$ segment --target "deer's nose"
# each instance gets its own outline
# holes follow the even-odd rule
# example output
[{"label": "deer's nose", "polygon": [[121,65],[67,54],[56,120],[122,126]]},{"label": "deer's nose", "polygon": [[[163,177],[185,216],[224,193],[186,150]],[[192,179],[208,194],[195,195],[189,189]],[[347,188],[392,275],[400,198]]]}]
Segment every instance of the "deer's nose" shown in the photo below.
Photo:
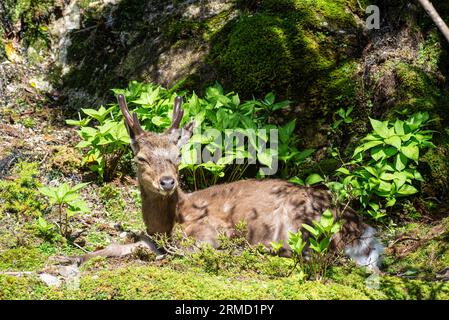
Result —
[{"label": "deer's nose", "polygon": [[174,188],[175,184],[175,182],[174,178],[166,176],[165,176],[160,179],[160,185],[163,190],[168,191],[172,190]]}]

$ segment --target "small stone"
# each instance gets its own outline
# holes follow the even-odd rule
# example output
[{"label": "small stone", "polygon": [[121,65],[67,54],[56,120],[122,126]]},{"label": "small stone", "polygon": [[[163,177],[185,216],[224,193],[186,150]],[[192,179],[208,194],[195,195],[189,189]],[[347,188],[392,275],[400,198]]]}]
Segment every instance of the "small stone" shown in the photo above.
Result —
[{"label": "small stone", "polygon": [[120,238],[126,238],[128,234],[127,232],[121,232],[119,235]]},{"label": "small stone", "polygon": [[59,287],[61,284],[61,279],[60,281],[57,277],[47,273],[43,273],[39,275],[40,280],[50,287]]}]

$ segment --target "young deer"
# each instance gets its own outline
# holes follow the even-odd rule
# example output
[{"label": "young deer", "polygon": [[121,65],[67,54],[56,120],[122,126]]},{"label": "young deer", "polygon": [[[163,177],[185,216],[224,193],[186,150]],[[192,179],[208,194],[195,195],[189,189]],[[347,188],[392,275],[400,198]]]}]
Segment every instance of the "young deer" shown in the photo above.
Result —
[{"label": "young deer", "polygon": [[[118,100],[131,140],[131,146],[134,153],[142,200],[142,211],[147,234],[151,236],[157,233],[170,234],[176,222],[184,226],[185,233],[200,242],[206,242],[218,248],[217,237],[220,231],[231,237],[235,229],[235,225],[242,220],[246,222],[248,231],[247,239],[250,244],[262,244],[270,248],[270,242],[283,241],[284,246],[279,253],[284,256],[292,255],[288,244],[289,231],[296,232],[303,223],[311,224],[313,220],[318,220],[326,209],[330,209],[338,219],[343,219],[343,225],[339,233],[335,235],[332,241],[332,248],[336,250],[342,249],[360,265],[365,265],[377,271],[382,246],[375,237],[375,230],[364,223],[355,212],[348,208],[341,213],[341,208],[332,207],[329,191],[299,186],[278,179],[254,180],[246,180],[215,186],[191,193],[184,193],[179,186],[178,169],[180,158],[180,148],[189,140],[195,123],[190,123],[180,130],[179,128],[183,113],[180,96],[175,98],[172,125],[162,134],[143,131],[135,112],[131,117],[123,95],[119,95]],[[142,245],[157,252],[156,248],[148,238],[143,237],[139,242],[126,245],[112,245],[102,250],[85,255],[81,260],[83,261],[93,256],[121,256],[129,254],[138,246]]]}]

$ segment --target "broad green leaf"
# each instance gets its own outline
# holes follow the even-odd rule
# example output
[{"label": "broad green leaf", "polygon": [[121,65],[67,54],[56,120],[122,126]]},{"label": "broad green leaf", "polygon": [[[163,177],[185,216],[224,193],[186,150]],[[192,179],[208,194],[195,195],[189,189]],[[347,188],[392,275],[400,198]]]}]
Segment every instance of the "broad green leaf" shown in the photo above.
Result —
[{"label": "broad green leaf", "polygon": [[271,92],[267,94],[264,99],[264,103],[266,103],[268,105],[272,105],[274,103],[275,99],[275,97],[273,93]]},{"label": "broad green leaf", "polygon": [[258,152],[257,155],[258,161],[262,164],[270,168],[271,168],[273,160],[273,158],[269,153],[265,152]]},{"label": "broad green leaf", "polygon": [[70,209],[73,211],[87,213],[85,212],[90,212],[90,210],[85,201],[81,199],[77,200],[77,201],[69,203]]},{"label": "broad green leaf", "polygon": [[350,171],[346,168],[345,167],[341,167],[337,169],[336,172],[338,172],[342,173],[346,175],[350,175]]},{"label": "broad green leaf", "polygon": [[378,173],[376,169],[372,167],[368,166],[367,166],[363,167],[363,168],[372,175],[376,177],[378,177]]},{"label": "broad green leaf", "polygon": [[321,253],[321,249],[319,243],[314,239],[309,239],[310,245],[309,245],[311,249],[318,253]]},{"label": "broad green leaf", "polygon": [[407,165],[407,159],[402,153],[398,153],[395,159],[395,167],[397,171],[401,171],[405,169]]},{"label": "broad green leaf", "polygon": [[339,232],[340,228],[341,228],[341,224],[339,223],[337,223],[333,225],[330,231],[331,234],[337,234],[335,233]]},{"label": "broad green leaf", "polygon": [[401,138],[398,136],[392,136],[390,137],[385,139],[384,141],[385,143],[394,147],[398,149],[402,148],[401,147]]},{"label": "broad green leaf", "polygon": [[309,156],[315,152],[315,149],[308,149],[301,151],[298,155],[296,159],[298,161],[302,161],[309,157]]},{"label": "broad green leaf", "polygon": [[88,125],[91,120],[91,118],[83,118],[85,119],[77,120],[70,120],[72,119],[66,120],[66,124],[70,125],[83,127]]},{"label": "broad green leaf", "polygon": [[44,187],[39,188],[39,191],[46,196],[50,198],[51,202],[55,202],[57,198],[55,190],[55,188],[52,188],[44,186]]},{"label": "broad green leaf", "polygon": [[370,141],[359,146],[355,149],[353,156],[377,146],[384,143],[380,140],[373,140],[375,141]]},{"label": "broad green leaf", "polygon": [[76,192],[80,190],[90,184],[90,182],[86,182],[88,183],[80,183],[71,188],[72,193],[73,192]]},{"label": "broad green leaf", "polygon": [[288,143],[289,140],[291,136],[294,131],[296,124],[296,119],[293,119],[293,120],[289,122],[283,126],[279,128],[279,137],[281,142],[284,143]]},{"label": "broad green leaf", "polygon": [[320,246],[320,251],[323,252],[327,250],[329,246],[330,242],[330,239],[328,238],[324,238],[324,239],[320,241],[319,248]]},{"label": "broad green leaf", "polygon": [[388,129],[388,121],[380,121],[370,118],[369,117],[372,126],[374,130],[377,134],[383,138],[388,138],[390,134],[390,132]]},{"label": "broad green leaf", "polygon": [[238,107],[240,104],[240,99],[238,94],[236,94],[232,96],[231,100],[234,106]]},{"label": "broad green leaf", "polygon": [[394,180],[395,176],[393,173],[383,172],[380,175],[380,179],[388,181]]},{"label": "broad green leaf", "polygon": [[405,184],[398,190],[398,194],[406,196],[414,194],[415,194],[419,191],[414,187],[410,185],[406,184]]},{"label": "broad green leaf", "polygon": [[89,147],[92,145],[89,141],[83,140],[79,142],[75,147],[75,148],[80,149],[84,148]]},{"label": "broad green leaf", "polygon": [[401,136],[405,134],[404,127],[404,122],[398,119],[397,119],[394,124],[395,132],[397,135]]},{"label": "broad green leaf", "polygon": [[257,129],[257,125],[253,120],[253,119],[247,116],[241,116],[240,119],[240,121],[245,129]]},{"label": "broad green leaf", "polygon": [[385,206],[387,207],[391,207],[395,205],[396,201],[396,199],[394,198],[392,198],[388,200]]},{"label": "broad green leaf", "polygon": [[400,152],[408,158],[413,160],[416,162],[418,162],[419,156],[419,149],[417,145],[413,143],[409,144],[411,145],[401,147]]},{"label": "broad green leaf", "polygon": [[286,101],[283,101],[276,103],[271,106],[271,110],[274,111],[285,108],[285,107],[289,106],[292,101],[288,100],[284,100]]},{"label": "broad green leaf", "polygon": [[391,191],[391,187],[392,187],[391,183],[386,182],[382,181],[380,181],[378,188],[379,191],[384,192],[389,192]]},{"label": "broad green leaf", "polygon": [[307,224],[302,224],[302,225],[312,236],[317,237],[319,236],[319,231],[314,228],[311,226]]},{"label": "broad green leaf", "polygon": [[415,169],[414,175],[414,179],[418,180],[419,181],[424,182],[424,179],[420,173],[421,172],[419,172],[416,170]]},{"label": "broad green leaf", "polygon": [[333,213],[328,209],[326,209],[323,213],[321,217],[320,222],[324,228],[326,228],[331,225],[333,224],[334,220]]},{"label": "broad green leaf", "polygon": [[303,186],[305,186],[305,184],[303,180],[297,177],[294,177],[290,179],[287,181]]},{"label": "broad green leaf", "polygon": [[318,174],[314,173],[310,175],[306,178],[306,181],[305,181],[307,185],[311,186],[323,181],[325,180]]},{"label": "broad green leaf", "polygon": [[412,134],[410,133],[407,134],[403,135],[402,134],[401,139],[404,143],[405,142],[409,141],[412,136]]},{"label": "broad green leaf", "polygon": [[169,123],[168,122],[167,119],[162,118],[164,117],[159,116],[155,116],[151,118],[151,122],[156,126],[158,127],[162,127]]},{"label": "broad green leaf", "polygon": [[396,186],[398,189],[400,188],[405,184],[407,180],[407,176],[405,172],[395,172],[394,175],[394,179]]}]

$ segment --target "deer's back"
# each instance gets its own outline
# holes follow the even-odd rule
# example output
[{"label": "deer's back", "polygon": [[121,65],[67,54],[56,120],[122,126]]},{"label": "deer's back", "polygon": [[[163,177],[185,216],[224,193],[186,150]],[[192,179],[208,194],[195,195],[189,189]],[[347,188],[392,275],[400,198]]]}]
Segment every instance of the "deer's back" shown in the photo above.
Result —
[{"label": "deer's back", "polygon": [[261,243],[268,246],[271,241],[278,241],[282,240],[287,243],[289,231],[295,232],[300,228],[302,223],[311,224],[313,220],[319,219],[324,210],[331,207],[331,200],[328,191],[319,189],[298,186],[283,180],[269,180],[245,180],[232,183],[214,186],[207,189],[184,195],[185,199],[180,202],[178,209],[183,217],[183,223],[187,234],[201,241],[209,242],[215,245],[217,236],[220,231],[232,237],[235,224],[243,220],[247,222],[248,232],[248,241],[252,244]]}]

